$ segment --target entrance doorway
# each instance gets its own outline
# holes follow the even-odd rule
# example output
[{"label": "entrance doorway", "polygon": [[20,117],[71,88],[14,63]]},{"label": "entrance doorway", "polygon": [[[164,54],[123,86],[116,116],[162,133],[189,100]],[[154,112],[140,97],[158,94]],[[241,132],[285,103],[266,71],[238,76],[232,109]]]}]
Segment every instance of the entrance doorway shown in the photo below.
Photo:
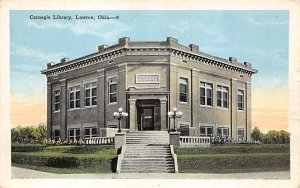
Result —
[{"label": "entrance doorway", "polygon": [[140,116],[141,120],[141,123],[140,130],[154,130],[154,107],[141,107],[141,118]]},{"label": "entrance doorway", "polygon": [[142,100],[137,100],[136,106],[137,108],[137,122],[138,130],[140,131],[155,130],[159,130],[161,129],[160,120],[160,107],[159,100],[149,99],[146,99]]}]

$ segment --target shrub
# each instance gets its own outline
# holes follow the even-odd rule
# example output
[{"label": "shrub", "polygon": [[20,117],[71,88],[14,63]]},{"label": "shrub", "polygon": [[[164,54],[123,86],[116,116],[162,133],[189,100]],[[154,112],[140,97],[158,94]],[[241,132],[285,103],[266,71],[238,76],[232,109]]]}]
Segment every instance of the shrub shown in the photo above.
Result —
[{"label": "shrub", "polygon": [[12,144],[11,151],[14,152],[32,152],[43,151],[45,150],[47,146],[46,145],[36,144]]},{"label": "shrub", "polygon": [[175,149],[175,153],[179,155],[184,155],[189,154],[187,155],[194,154],[223,154],[228,153],[226,154],[241,153],[288,153],[290,152],[290,148],[288,144],[276,144],[272,145],[214,145],[210,147],[187,148],[173,148]]},{"label": "shrub", "polygon": [[192,156],[186,157],[178,155],[178,165],[180,172],[186,172],[190,173],[194,172],[209,173],[222,173],[235,172],[268,171],[285,170],[289,170],[290,162],[289,154],[285,153],[279,154],[274,154],[270,153],[270,154],[245,155],[239,154],[233,155],[215,156],[213,155],[201,157],[202,156]]},{"label": "shrub", "polygon": [[46,137],[46,125],[42,124],[37,125],[39,126],[24,126],[26,127],[19,126],[15,128],[11,129],[11,142],[14,143],[25,143],[23,144],[30,143],[42,143],[43,141]]}]

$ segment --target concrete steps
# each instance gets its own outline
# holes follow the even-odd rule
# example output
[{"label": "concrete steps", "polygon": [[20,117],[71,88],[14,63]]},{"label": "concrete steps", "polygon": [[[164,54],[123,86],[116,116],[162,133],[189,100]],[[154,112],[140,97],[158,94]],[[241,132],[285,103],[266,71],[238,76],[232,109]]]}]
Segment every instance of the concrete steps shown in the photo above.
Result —
[{"label": "concrete steps", "polygon": [[169,136],[167,131],[140,131],[138,132],[128,132],[126,135],[126,148],[122,162],[121,167],[121,173],[175,173],[174,161],[171,154],[169,143]]}]

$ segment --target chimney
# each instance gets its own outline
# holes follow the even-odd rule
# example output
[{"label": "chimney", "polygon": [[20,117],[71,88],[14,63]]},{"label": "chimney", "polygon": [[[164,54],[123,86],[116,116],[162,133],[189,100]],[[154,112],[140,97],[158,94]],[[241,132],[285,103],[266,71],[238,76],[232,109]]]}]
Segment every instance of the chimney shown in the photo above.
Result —
[{"label": "chimney", "polygon": [[166,42],[168,45],[177,44],[178,44],[178,40],[174,38],[170,37],[167,37]]},{"label": "chimney", "polygon": [[194,44],[190,44],[189,46],[191,51],[194,52],[199,52],[199,46]]},{"label": "chimney", "polygon": [[66,57],[64,58],[62,58],[60,63],[64,64],[68,62],[70,60]]},{"label": "chimney", "polygon": [[248,62],[244,62],[245,67],[250,68],[252,67],[252,63]]},{"label": "chimney", "polygon": [[123,45],[127,45],[128,43],[129,41],[130,43],[130,38],[128,37],[122,37],[124,38],[119,38],[119,44]]},{"label": "chimney", "polygon": [[54,65],[56,64],[54,62],[50,62],[48,63],[47,64],[47,69],[49,69]]},{"label": "chimney", "polygon": [[229,62],[233,63],[237,63],[237,58],[233,57],[229,57]]},{"label": "chimney", "polygon": [[99,52],[103,52],[108,46],[109,45],[100,45],[99,47],[98,45],[98,50]]}]

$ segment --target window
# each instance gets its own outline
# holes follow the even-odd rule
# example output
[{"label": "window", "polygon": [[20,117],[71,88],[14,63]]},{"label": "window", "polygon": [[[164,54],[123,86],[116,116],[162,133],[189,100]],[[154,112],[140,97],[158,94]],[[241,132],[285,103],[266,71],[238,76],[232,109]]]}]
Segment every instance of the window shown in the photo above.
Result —
[{"label": "window", "polygon": [[213,135],[213,127],[209,126],[202,126],[204,127],[200,127],[200,136],[207,136],[212,137]]},{"label": "window", "polygon": [[80,86],[73,86],[75,87],[70,87],[69,90],[69,109],[81,108],[80,107]]},{"label": "window", "polygon": [[60,111],[60,92],[61,91],[57,90],[55,91],[54,92],[54,112],[56,112]]},{"label": "window", "polygon": [[244,129],[242,128],[238,128],[238,141],[243,141],[244,139]]},{"label": "window", "polygon": [[217,89],[217,106],[223,108],[228,108],[228,87],[220,86],[218,86]]},{"label": "window", "polygon": [[97,84],[98,83],[95,82],[91,83],[85,84],[85,106],[96,106],[97,104]]},{"label": "window", "polygon": [[77,129],[69,129],[69,140],[70,140],[74,141],[76,138],[77,142],[80,138],[80,129],[76,128]]},{"label": "window", "polygon": [[237,97],[237,104],[238,110],[243,111],[244,109],[244,91],[242,90],[238,90]]},{"label": "window", "polygon": [[200,82],[200,103],[201,105],[212,106],[212,84],[207,83],[203,82]]},{"label": "window", "polygon": [[87,138],[96,137],[97,135],[97,128],[85,128],[85,138]]},{"label": "window", "polygon": [[117,78],[111,78],[113,79],[109,79],[109,103],[113,103],[117,102]]},{"label": "window", "polygon": [[54,135],[52,136],[54,136],[54,140],[57,141],[58,141],[58,140],[60,137],[60,130],[59,129],[55,129],[54,131]]},{"label": "window", "polygon": [[180,100],[182,102],[187,102],[188,100],[187,98],[188,94],[187,92],[188,80],[184,78],[180,78],[180,83],[179,87],[180,91],[179,90]]},{"label": "window", "polygon": [[229,128],[228,128],[220,127],[222,128],[217,128],[217,135],[221,137],[228,137],[229,133]]}]

